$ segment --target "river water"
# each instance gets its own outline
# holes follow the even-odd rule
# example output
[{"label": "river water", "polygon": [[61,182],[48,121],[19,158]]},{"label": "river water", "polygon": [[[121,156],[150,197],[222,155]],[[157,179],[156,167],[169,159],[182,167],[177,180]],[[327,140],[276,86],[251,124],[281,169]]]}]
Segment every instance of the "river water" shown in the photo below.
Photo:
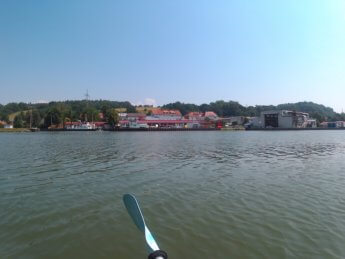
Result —
[{"label": "river water", "polygon": [[168,252],[170,258],[188,259],[215,258],[345,258],[345,131],[307,131],[301,132],[80,132],[0,133],[0,258],[147,258],[143,235],[136,228],[128,215],[122,202],[122,195],[126,193],[136,194],[147,223],[162,249]]}]

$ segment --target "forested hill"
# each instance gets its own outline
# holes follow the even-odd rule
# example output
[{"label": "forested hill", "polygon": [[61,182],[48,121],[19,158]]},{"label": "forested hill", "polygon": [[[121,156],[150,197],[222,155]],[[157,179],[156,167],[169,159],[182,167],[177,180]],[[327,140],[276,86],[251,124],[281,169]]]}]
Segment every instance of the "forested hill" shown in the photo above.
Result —
[{"label": "forested hill", "polygon": [[[105,120],[112,119],[115,115],[113,113],[115,109],[122,108],[128,112],[135,112],[136,108],[129,102],[122,102],[102,100],[79,100],[75,101],[70,101],[52,102],[44,104],[12,103],[4,105],[0,105],[0,120],[8,121],[15,121],[18,127],[22,126],[26,127],[31,117],[32,126],[37,127],[47,127],[51,124],[57,124],[64,121],[85,120],[99,120],[100,113],[105,114]],[[275,106],[271,105],[267,106],[260,105],[254,106],[244,106],[237,102],[233,101],[217,101],[206,104],[199,105],[179,102],[171,103],[162,106],[162,108],[169,109],[177,109],[184,115],[192,111],[198,111],[202,112],[209,111],[214,111],[220,116],[224,117],[231,116],[258,116],[261,111],[286,109],[287,110],[293,110],[307,112],[314,118],[318,120],[318,122],[327,121],[345,120],[345,113],[338,114],[331,108],[311,102],[303,102],[282,104]],[[28,110],[32,110],[32,116],[29,116]]]},{"label": "forested hill", "polygon": [[[6,105],[0,105],[0,120],[8,121],[14,121],[15,127],[28,127],[31,118],[32,127],[48,127],[52,124],[59,124],[64,121],[91,120],[95,121],[100,120],[100,112],[107,116],[105,119],[113,119],[114,115],[114,109],[122,108],[130,112],[135,112],[136,110],[134,106],[129,102],[124,102],[101,100],[77,100],[75,101],[69,101],[53,102],[41,104],[15,103],[10,103]],[[32,111],[32,115],[28,111]]]},{"label": "forested hill", "polygon": [[183,115],[191,111],[198,111],[202,112],[209,111],[214,111],[220,116],[226,117],[227,116],[260,116],[261,111],[274,110],[282,110],[282,109],[299,111],[304,112],[308,112],[312,117],[316,119],[320,122],[328,120],[345,120],[345,114],[339,114],[335,112],[332,108],[322,105],[311,102],[304,102],[281,104],[276,106],[272,105],[264,106],[265,105],[249,106],[246,107],[237,102],[233,101],[218,101],[207,104],[203,104],[199,105],[177,102],[164,105],[163,108],[172,109],[176,109],[180,110]]}]

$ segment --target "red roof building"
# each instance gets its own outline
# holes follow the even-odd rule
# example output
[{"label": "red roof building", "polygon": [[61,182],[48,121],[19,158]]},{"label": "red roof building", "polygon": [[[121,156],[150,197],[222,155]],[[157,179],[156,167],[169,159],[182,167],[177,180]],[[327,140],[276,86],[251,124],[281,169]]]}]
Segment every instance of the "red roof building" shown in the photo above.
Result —
[{"label": "red roof building", "polygon": [[206,111],[204,115],[205,118],[210,118],[208,119],[214,120],[218,119],[218,116],[215,112],[211,111]]},{"label": "red roof building", "polygon": [[203,113],[199,112],[189,112],[185,117],[186,119],[193,120],[201,120],[203,117]]}]

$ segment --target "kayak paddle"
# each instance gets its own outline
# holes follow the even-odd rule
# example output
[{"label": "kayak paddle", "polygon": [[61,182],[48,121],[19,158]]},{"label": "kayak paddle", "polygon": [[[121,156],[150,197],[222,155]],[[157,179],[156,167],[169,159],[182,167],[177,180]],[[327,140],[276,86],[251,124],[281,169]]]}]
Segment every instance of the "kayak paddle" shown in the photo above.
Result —
[{"label": "kayak paddle", "polygon": [[139,230],[145,234],[146,243],[147,243],[150,253],[148,257],[148,259],[166,259],[168,258],[167,253],[159,249],[159,248],[151,233],[147,227],[143,216],[139,206],[138,202],[134,196],[130,194],[125,194],[123,197],[123,201],[128,212],[136,226],[140,229]]}]

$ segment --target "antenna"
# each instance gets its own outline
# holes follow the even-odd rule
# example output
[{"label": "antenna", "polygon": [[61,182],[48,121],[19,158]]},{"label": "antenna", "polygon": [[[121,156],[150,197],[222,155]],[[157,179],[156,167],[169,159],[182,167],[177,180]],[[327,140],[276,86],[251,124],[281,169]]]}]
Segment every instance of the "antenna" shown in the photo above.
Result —
[{"label": "antenna", "polygon": [[88,101],[90,97],[90,96],[87,89],[85,96],[86,101]]}]

